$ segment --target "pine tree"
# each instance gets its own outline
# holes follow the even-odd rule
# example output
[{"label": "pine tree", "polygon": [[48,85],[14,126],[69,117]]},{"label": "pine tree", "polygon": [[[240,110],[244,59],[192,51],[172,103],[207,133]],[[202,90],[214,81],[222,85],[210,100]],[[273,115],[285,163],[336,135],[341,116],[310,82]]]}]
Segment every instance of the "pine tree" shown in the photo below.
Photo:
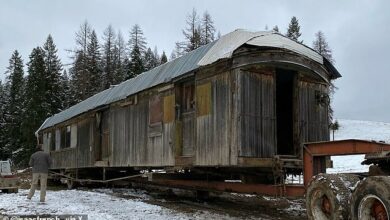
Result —
[{"label": "pine tree", "polygon": [[144,53],[146,50],[146,39],[144,36],[144,34],[141,28],[138,24],[135,24],[132,28],[131,33],[130,31],[130,36],[129,43],[128,41],[130,51],[131,51],[135,48],[133,47],[138,47],[138,51],[139,49],[141,53]]},{"label": "pine tree", "polygon": [[155,46],[153,52],[153,59],[154,57],[153,63],[154,67],[156,67],[160,65],[161,63],[161,58],[158,52],[157,46]]},{"label": "pine tree", "polygon": [[201,30],[200,25],[199,18],[195,9],[196,8],[193,8],[192,13],[187,15],[186,22],[186,26],[187,26],[182,32],[185,38],[185,47],[184,52],[189,52],[196,49],[202,45],[201,42],[202,37],[201,36]]},{"label": "pine tree", "polygon": [[82,51],[76,51],[74,57],[74,61],[71,68],[69,69],[70,77],[70,88],[71,92],[70,105],[74,105],[83,100],[87,97],[86,92],[87,84],[88,86],[87,72],[84,68],[84,62],[86,58],[83,54]]},{"label": "pine tree", "polygon": [[145,54],[146,46],[146,40],[144,36],[143,37],[143,32],[139,25],[137,24],[135,25],[134,25],[130,33],[129,45],[130,49],[130,60],[128,66],[128,71],[126,80],[127,79],[132,78],[145,71],[144,54]]},{"label": "pine tree", "polygon": [[70,84],[70,80],[66,70],[64,70],[61,76],[61,90],[63,94],[64,99],[63,102],[63,108],[66,109],[70,107],[71,105],[71,98],[70,94],[71,94]]},{"label": "pine tree", "polygon": [[203,15],[201,27],[202,34],[201,37],[201,44],[204,45],[205,45],[215,40],[214,36],[216,31],[213,20],[212,19],[210,14],[206,11],[205,11]]},{"label": "pine tree", "polygon": [[87,48],[87,53],[86,57],[87,61],[87,68],[86,75],[87,82],[85,82],[85,90],[83,99],[85,99],[101,91],[102,89],[102,73],[101,60],[100,47],[96,33],[94,30],[92,30]]},{"label": "pine tree", "polygon": [[23,140],[21,135],[23,118],[25,110],[24,107],[24,95],[25,83],[24,78],[23,63],[22,59],[17,50],[15,50],[11,57],[9,61],[9,65],[6,72],[7,75],[6,88],[8,95],[8,99],[6,103],[4,115],[5,123],[4,129],[5,135],[5,142],[4,146],[6,150],[6,157],[11,158],[15,163],[19,163],[22,157],[20,157],[23,153]]},{"label": "pine tree", "polygon": [[153,64],[153,59],[154,59],[153,55],[154,56],[152,51],[150,47],[149,47],[145,53],[144,58],[144,63],[145,71],[147,71],[155,67]]},{"label": "pine tree", "polygon": [[62,92],[61,83],[61,79],[62,65],[60,59],[58,58],[56,46],[53,41],[52,35],[49,35],[43,47],[44,53],[45,71],[44,78],[41,80],[46,80],[47,84],[45,93],[45,97],[49,104],[48,114],[53,115],[64,109],[63,108],[63,101],[65,98]]},{"label": "pine tree", "polygon": [[115,62],[115,72],[114,83],[117,84],[118,84],[123,81],[126,77],[126,62],[127,58],[126,53],[126,46],[123,37],[122,33],[119,30],[118,32],[115,47]]},{"label": "pine tree", "polygon": [[[287,30],[286,36],[291,39],[298,42],[301,35],[300,31],[300,27],[298,19],[294,16],[293,16],[289,24],[289,26]],[[304,41],[300,41],[301,44]]]},{"label": "pine tree", "polygon": [[7,96],[5,88],[5,84],[4,86],[1,80],[0,81],[0,160],[6,160],[9,154],[6,148],[5,147],[6,142],[5,141],[6,137],[5,128],[6,123],[5,118],[5,112],[7,104],[6,105],[7,100]]},{"label": "pine tree", "polygon": [[275,25],[272,30],[278,33],[281,33],[279,31],[279,27],[276,25]]},{"label": "pine tree", "polygon": [[[335,62],[332,55],[332,51],[327,42],[325,36],[322,31],[318,31],[315,35],[315,39],[312,46],[315,51],[316,51],[324,57],[331,63],[333,64]],[[330,81],[329,94],[330,92],[330,100],[332,103],[335,90],[338,88],[334,85],[333,81]],[[329,105],[329,120],[332,121],[333,119],[333,113],[334,113],[333,109],[331,105]]]},{"label": "pine tree", "polygon": [[[210,14],[206,11],[203,15],[202,19],[200,21],[196,11],[194,7],[192,12],[186,16],[186,27],[182,30],[185,40],[180,42],[175,42],[175,48],[171,54],[171,59],[174,59],[183,55],[186,53],[196,49],[203,45],[205,45],[215,40],[215,35],[216,29],[213,21]],[[218,32],[217,38],[220,39],[220,33]]]},{"label": "pine tree", "polygon": [[26,88],[24,95],[27,98],[24,104],[27,112],[24,117],[23,129],[24,145],[26,149],[24,153],[24,163],[27,163],[29,156],[35,148],[36,144],[36,138],[34,133],[44,121],[48,117],[51,115],[51,102],[50,98],[43,94],[47,94],[50,82],[46,81],[47,77],[46,71],[47,67],[47,63],[45,63],[45,59],[46,55],[44,50],[40,47],[38,47],[33,49],[29,57],[28,68],[28,75],[26,79]]},{"label": "pine tree", "polygon": [[88,62],[87,55],[88,45],[90,40],[91,34],[91,27],[86,20],[80,27],[76,34],[76,49],[74,50],[72,55],[73,61],[72,67],[70,68],[71,84],[71,88],[72,100],[71,104],[75,104],[83,100],[88,97],[87,88],[89,79],[88,74]]},{"label": "pine tree", "polygon": [[156,46],[153,53],[151,49],[152,48],[148,48],[148,49],[145,54],[144,57],[145,71],[147,71],[156,67],[160,64],[159,56],[157,51],[157,47]]},{"label": "pine tree", "polygon": [[77,50],[75,51],[83,51],[81,52],[85,55],[87,53],[88,43],[91,33],[92,29],[90,25],[86,20],[83,24],[81,24],[78,32],[76,32],[76,40]]},{"label": "pine tree", "polygon": [[163,64],[167,62],[168,61],[167,57],[165,53],[165,52],[164,50],[161,56],[161,59],[160,64]]},{"label": "pine tree", "polygon": [[332,56],[332,51],[327,42],[324,34],[322,31],[318,31],[315,35],[315,39],[312,46],[315,51],[316,51],[332,63],[334,63],[334,60]]},{"label": "pine tree", "polygon": [[114,30],[112,26],[110,24],[105,30],[103,34],[104,45],[103,46],[103,57],[102,61],[103,71],[104,84],[103,85],[104,89],[106,89],[115,84],[115,49],[116,35]]},{"label": "pine tree", "polygon": [[133,78],[145,71],[144,63],[142,55],[140,49],[139,50],[138,46],[134,46],[130,54],[129,73],[127,76],[127,79]]},{"label": "pine tree", "polygon": [[331,122],[329,127],[332,132],[333,140],[334,142],[334,135],[335,131],[339,130],[340,126],[338,121],[336,120],[336,121],[332,123]]}]

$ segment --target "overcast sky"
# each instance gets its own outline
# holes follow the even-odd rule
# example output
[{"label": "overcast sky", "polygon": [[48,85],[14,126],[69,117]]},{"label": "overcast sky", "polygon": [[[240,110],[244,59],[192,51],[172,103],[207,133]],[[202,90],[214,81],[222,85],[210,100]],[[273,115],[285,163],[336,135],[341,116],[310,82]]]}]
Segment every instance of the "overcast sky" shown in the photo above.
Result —
[{"label": "overcast sky", "polygon": [[185,26],[185,16],[195,7],[200,15],[206,10],[210,13],[218,30],[223,34],[227,33],[239,28],[254,30],[264,30],[267,24],[270,29],[276,24],[284,34],[292,16],[296,16],[301,26],[302,38],[307,45],[311,46],[315,32],[322,29],[332,49],[336,62],[335,66],[343,76],[336,81],[337,90],[334,101],[335,118],[383,121],[390,122],[390,4],[389,0],[377,1],[373,0],[359,1],[352,0],[338,1],[261,1],[257,0],[251,1],[242,0],[236,1],[181,1],[166,1],[86,0],[0,0],[0,79],[4,80],[9,58],[15,49],[19,50],[25,63],[32,49],[43,44],[48,34],[52,34],[59,51],[59,55],[64,64],[70,62],[66,50],[74,47],[74,36],[81,23],[86,20],[92,25],[101,39],[103,30],[110,24],[116,29],[121,31],[126,38],[132,25],[139,24],[143,30],[149,46],[153,48],[157,46],[160,54],[164,49],[169,57],[175,42],[183,39],[181,31]]}]

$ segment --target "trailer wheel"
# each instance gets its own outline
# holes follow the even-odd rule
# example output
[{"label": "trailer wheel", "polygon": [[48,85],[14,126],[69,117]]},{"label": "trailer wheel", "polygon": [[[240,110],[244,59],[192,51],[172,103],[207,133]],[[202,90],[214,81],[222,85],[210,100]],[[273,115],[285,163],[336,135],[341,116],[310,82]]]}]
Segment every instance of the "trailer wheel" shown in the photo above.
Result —
[{"label": "trailer wheel", "polygon": [[390,176],[371,176],[359,182],[359,183],[352,194],[351,201],[351,212],[352,220],[365,219],[382,220],[386,220],[390,217],[389,213],[390,209]]},{"label": "trailer wheel", "polygon": [[328,220],[348,219],[349,215],[349,198],[351,193],[351,189],[359,180],[358,176],[351,174],[319,174],[313,178],[308,187],[305,194],[306,200],[306,207],[307,211],[308,219],[315,220]]}]

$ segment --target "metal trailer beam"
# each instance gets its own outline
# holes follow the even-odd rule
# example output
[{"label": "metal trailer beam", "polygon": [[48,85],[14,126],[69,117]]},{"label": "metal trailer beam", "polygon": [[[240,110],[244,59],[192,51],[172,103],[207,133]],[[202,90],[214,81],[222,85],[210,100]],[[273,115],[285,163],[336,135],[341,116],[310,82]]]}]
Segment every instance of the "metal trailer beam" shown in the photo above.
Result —
[{"label": "metal trailer beam", "polygon": [[211,181],[189,180],[166,180],[160,179],[151,182],[160,185],[179,188],[183,188],[195,190],[217,191],[222,192],[232,192],[243,193],[264,195],[273,196],[300,197],[304,195],[305,189],[303,185],[282,185],[260,184],[253,184],[241,183],[227,182]]},{"label": "metal trailer beam", "polygon": [[326,156],[351,155],[363,154],[372,153],[379,153],[385,151],[390,151],[390,144],[378,142],[362,140],[349,139],[349,140],[332,141],[324,142],[308,143],[304,144],[303,153],[303,161],[304,165],[303,169],[304,175],[304,183],[305,187],[307,186],[313,176],[324,170],[325,168],[321,163]]}]

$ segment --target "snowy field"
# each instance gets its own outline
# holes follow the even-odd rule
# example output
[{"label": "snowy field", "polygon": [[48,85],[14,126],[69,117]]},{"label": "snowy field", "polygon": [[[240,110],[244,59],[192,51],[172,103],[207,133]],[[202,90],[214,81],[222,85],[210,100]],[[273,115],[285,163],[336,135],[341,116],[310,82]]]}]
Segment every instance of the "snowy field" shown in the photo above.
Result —
[{"label": "snowy field", "polygon": [[[338,120],[340,126],[339,130],[335,132],[335,140],[352,139],[370,140],[377,141],[383,141],[390,144],[390,123],[378,122],[367,121],[347,120]],[[361,165],[361,163],[364,159],[364,155],[354,155],[352,156],[336,156],[332,157],[333,163],[334,168],[327,169],[327,173],[345,172],[349,173],[356,172],[368,172],[368,165]],[[332,132],[331,134],[331,141],[332,139]]]},{"label": "snowy field", "polygon": [[201,211],[194,213],[183,213],[155,205],[149,204],[143,201],[147,196],[141,193],[134,192],[132,196],[140,198],[127,199],[116,197],[109,194],[110,190],[83,191],[81,190],[71,190],[49,191],[47,195],[47,200],[45,204],[39,203],[39,195],[35,195],[32,200],[27,200],[26,196],[29,190],[20,190],[19,194],[0,194],[0,214],[7,215],[17,214],[30,215],[39,215],[48,214],[52,215],[71,214],[87,214],[89,220],[97,220],[104,219],[111,220],[134,219],[151,219],[155,220],[164,219],[236,219],[227,215],[223,215]]}]

